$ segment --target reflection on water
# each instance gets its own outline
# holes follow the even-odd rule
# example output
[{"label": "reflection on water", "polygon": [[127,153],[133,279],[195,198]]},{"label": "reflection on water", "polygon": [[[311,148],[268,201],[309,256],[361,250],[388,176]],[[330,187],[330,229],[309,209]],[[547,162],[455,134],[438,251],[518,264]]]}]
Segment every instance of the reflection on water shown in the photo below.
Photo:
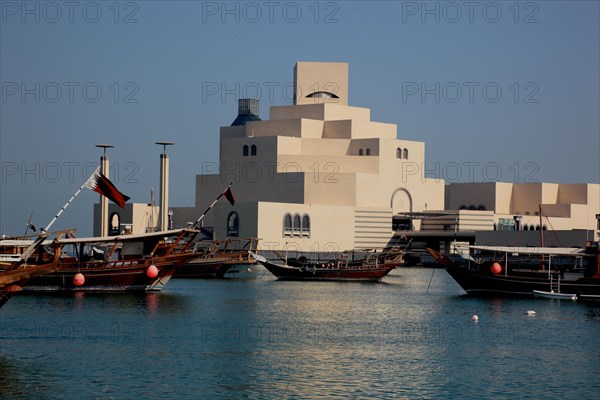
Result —
[{"label": "reflection on water", "polygon": [[[172,280],[162,293],[108,295],[104,294],[32,295],[14,297],[0,312],[0,397],[5,398],[208,398],[461,398],[588,398],[598,390],[600,315],[597,308],[579,303],[531,300],[483,299],[468,298],[443,271],[437,271],[428,290],[431,270],[404,269],[393,271],[383,284],[316,282],[277,282],[270,275],[251,280]],[[534,318],[524,314],[529,308],[538,311]],[[470,322],[473,314],[479,315],[479,323]]]}]

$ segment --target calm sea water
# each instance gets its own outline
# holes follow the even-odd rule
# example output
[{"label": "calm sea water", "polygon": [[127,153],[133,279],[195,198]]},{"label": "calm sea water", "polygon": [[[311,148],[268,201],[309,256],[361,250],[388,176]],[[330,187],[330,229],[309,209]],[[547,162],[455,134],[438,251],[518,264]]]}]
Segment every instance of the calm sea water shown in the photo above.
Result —
[{"label": "calm sea water", "polygon": [[[599,399],[600,387],[600,306],[557,300],[479,299],[466,297],[445,271],[436,270],[427,293],[432,269],[397,269],[380,284],[275,281],[266,271],[257,268],[256,279],[215,281],[201,280],[172,280],[161,293],[144,295],[33,295],[14,297],[0,311],[0,399],[153,398],[217,399],[222,398],[300,398],[515,399]],[[473,314],[480,316],[478,324],[470,321]],[[526,316],[526,310],[536,310],[536,316]]]}]

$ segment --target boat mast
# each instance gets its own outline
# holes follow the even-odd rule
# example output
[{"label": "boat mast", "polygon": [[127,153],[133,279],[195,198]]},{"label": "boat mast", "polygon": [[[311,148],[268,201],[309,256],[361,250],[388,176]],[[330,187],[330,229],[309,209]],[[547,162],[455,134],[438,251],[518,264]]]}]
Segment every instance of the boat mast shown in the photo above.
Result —
[{"label": "boat mast", "polygon": [[99,173],[100,167],[99,165],[92,174],[78,189],[71,197],[67,202],[54,217],[45,228],[42,229],[38,237],[21,255],[21,262],[25,262],[36,250],[44,241],[47,238],[49,230],[51,227],[65,210],[86,186],[89,187],[91,183],[95,178],[97,173]]},{"label": "boat mast", "polygon": [[91,184],[90,182],[94,180],[96,175],[100,169],[100,165],[94,172],[78,189],[71,197],[50,222],[43,230],[43,232],[48,232],[50,228],[54,223],[71,203],[86,186],[90,186]]},{"label": "boat mast", "polygon": [[33,215],[33,211],[32,211],[28,220],[26,227],[25,232],[23,236],[26,236],[29,229],[32,225],[31,224],[32,217]]},{"label": "boat mast", "polygon": [[198,224],[203,220],[205,216],[212,208],[218,201],[221,197],[223,197],[232,185],[233,183],[232,181],[228,186],[212,203],[204,212],[194,223],[195,224],[191,225],[190,229],[194,229],[196,226]]}]

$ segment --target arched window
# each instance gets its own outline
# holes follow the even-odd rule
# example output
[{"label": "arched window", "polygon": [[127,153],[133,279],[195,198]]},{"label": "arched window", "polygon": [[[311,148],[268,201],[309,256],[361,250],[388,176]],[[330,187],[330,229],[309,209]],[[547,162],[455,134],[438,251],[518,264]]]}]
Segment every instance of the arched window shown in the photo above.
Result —
[{"label": "arched window", "polygon": [[537,224],[535,230],[540,230],[540,226],[538,225]]},{"label": "arched window", "polygon": [[239,235],[239,217],[237,212],[234,211],[229,213],[227,220],[227,236],[230,237],[238,237]]},{"label": "arched window", "polygon": [[366,156],[370,156],[371,152],[370,153],[370,148],[367,148],[366,151]]},{"label": "arched window", "polygon": [[529,227],[526,223],[524,226],[523,224],[523,229],[524,231],[528,231],[529,229]]},{"label": "arched window", "polygon": [[477,208],[479,210],[486,210],[486,207],[485,206],[480,204]]},{"label": "arched window", "polygon": [[117,212],[113,212],[111,215],[110,219],[109,236],[112,236],[119,235],[120,231],[120,216]]},{"label": "arched window", "polygon": [[292,234],[292,218],[291,214],[287,213],[284,215],[283,222],[283,236],[291,236]]},{"label": "arched window", "polygon": [[401,148],[397,148],[396,153],[396,158],[401,159],[402,157],[402,150]]},{"label": "arched window", "polygon": [[403,150],[403,159],[408,159],[408,149],[406,148],[404,149]]},{"label": "arched window", "polygon": [[243,156],[248,156],[249,150],[249,149],[248,145],[244,145],[243,148]]},{"label": "arched window", "polygon": [[363,154],[363,149],[361,149],[363,148],[359,149],[359,156],[362,156]]},{"label": "arched window", "polygon": [[257,146],[253,144],[251,147],[251,156],[256,156],[257,154]]},{"label": "arched window", "polygon": [[302,217],[301,234],[302,236],[306,236],[310,237],[310,219],[309,215],[305,214]]},{"label": "arched window", "polygon": [[292,227],[293,235],[298,235],[298,237],[301,233],[301,218],[299,214],[294,214],[293,219],[293,225]]},{"label": "arched window", "polygon": [[466,210],[469,208],[465,205],[461,205],[459,208],[459,210]]}]

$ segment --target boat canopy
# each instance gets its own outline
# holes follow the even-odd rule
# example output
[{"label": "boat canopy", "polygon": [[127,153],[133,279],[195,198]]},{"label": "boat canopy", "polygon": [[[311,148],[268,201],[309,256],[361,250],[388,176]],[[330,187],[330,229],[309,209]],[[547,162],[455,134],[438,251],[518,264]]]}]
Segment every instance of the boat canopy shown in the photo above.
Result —
[{"label": "boat canopy", "polygon": [[169,236],[175,236],[185,232],[190,233],[199,233],[199,230],[183,228],[182,229],[178,229],[163,231],[140,234],[132,234],[113,236],[81,238],[71,238],[58,240],[59,245],[60,244],[95,243],[109,243],[114,242],[137,241],[150,238],[157,238]]},{"label": "boat canopy", "polygon": [[581,248],[541,247],[524,247],[502,246],[469,245],[470,250],[471,249],[491,252],[508,253],[513,253],[536,255],[568,256],[580,257],[581,256],[592,256],[591,254],[587,253],[585,249]]}]

